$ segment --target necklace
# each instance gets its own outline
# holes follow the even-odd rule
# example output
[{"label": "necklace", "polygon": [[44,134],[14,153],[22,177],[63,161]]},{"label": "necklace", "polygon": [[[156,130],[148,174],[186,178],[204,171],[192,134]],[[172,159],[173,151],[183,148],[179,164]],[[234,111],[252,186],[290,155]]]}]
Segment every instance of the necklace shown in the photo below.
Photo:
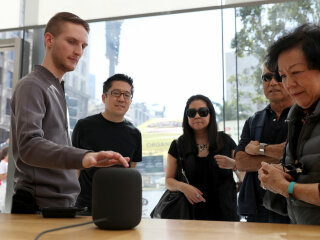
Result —
[{"label": "necklace", "polygon": [[208,144],[197,144],[197,146],[200,152],[205,151],[203,150],[208,149]]}]

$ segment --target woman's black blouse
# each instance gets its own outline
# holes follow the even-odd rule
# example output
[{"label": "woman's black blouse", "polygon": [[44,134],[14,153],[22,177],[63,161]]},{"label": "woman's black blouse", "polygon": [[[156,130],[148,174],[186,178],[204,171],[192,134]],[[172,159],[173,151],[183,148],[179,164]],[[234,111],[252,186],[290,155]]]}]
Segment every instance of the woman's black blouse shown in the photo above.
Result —
[{"label": "woman's black blouse", "polygon": [[[237,209],[236,202],[236,186],[233,178],[233,174],[232,170],[222,169],[219,168],[211,153],[206,157],[190,156],[183,156],[184,166],[189,182],[203,193],[203,196],[206,200],[205,204],[204,202],[194,204],[194,209],[195,219],[202,220],[220,220],[235,221],[239,220],[236,210]],[[224,146],[218,154],[226,155],[226,156],[231,157],[232,151],[236,146],[233,140],[227,135],[223,133],[219,133],[223,140]],[[176,158],[178,157],[176,141],[172,141],[169,151],[169,154]],[[184,153],[180,154],[184,155]]]}]

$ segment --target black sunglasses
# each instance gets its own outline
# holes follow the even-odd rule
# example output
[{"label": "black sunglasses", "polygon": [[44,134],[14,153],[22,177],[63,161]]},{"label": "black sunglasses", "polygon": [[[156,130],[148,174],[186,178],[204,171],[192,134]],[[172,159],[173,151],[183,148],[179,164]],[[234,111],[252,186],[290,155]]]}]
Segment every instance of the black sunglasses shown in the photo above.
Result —
[{"label": "black sunglasses", "polygon": [[266,82],[270,82],[275,76],[273,73],[266,73],[261,76],[262,80]]},{"label": "black sunglasses", "polygon": [[200,117],[207,117],[210,111],[209,110],[207,107],[204,107],[200,108],[197,110],[193,108],[189,109],[186,111],[186,115],[191,118],[194,118],[196,115],[198,113]]}]

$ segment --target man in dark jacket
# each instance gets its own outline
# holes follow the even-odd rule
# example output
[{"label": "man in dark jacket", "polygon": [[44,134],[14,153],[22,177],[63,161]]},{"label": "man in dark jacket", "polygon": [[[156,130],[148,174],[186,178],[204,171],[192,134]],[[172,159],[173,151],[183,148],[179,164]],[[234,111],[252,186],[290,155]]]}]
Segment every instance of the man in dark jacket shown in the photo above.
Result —
[{"label": "man in dark jacket", "polygon": [[261,162],[278,163],[282,156],[287,136],[288,127],[285,121],[290,108],[293,104],[293,101],[281,84],[274,79],[274,73],[264,66],[262,75],[264,94],[270,103],[265,109],[257,112],[246,121],[242,131],[240,142],[236,150],[236,166],[238,170],[247,172],[240,190],[238,202],[238,214],[246,217],[248,222],[289,223],[289,218],[277,214],[266,209],[262,206],[265,190],[260,187],[260,183],[258,179],[257,172],[261,166]]}]

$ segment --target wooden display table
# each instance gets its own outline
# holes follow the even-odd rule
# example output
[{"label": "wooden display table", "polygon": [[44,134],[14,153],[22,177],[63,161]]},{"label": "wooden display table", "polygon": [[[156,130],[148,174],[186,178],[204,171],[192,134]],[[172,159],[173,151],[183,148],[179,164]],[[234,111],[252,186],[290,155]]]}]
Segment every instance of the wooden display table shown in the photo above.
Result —
[{"label": "wooden display table", "polygon": [[[40,240],[54,240],[61,239],[66,240],[70,239],[81,240],[103,239],[104,240],[113,239],[136,240],[140,239],[147,240],[163,240],[167,239],[174,240],[201,240],[213,239],[216,240],[247,240],[251,239],[258,240],[320,240],[320,226],[298,225],[276,224],[251,223],[233,222],[201,221],[175,220],[142,219],[141,223],[134,229],[130,230],[116,231],[100,230],[93,224],[47,233],[40,237]],[[53,228],[80,223],[93,220],[91,217],[79,217],[67,219],[56,219],[44,218],[40,215],[1,214],[0,214],[0,239],[7,240],[33,240],[41,232]]]}]

